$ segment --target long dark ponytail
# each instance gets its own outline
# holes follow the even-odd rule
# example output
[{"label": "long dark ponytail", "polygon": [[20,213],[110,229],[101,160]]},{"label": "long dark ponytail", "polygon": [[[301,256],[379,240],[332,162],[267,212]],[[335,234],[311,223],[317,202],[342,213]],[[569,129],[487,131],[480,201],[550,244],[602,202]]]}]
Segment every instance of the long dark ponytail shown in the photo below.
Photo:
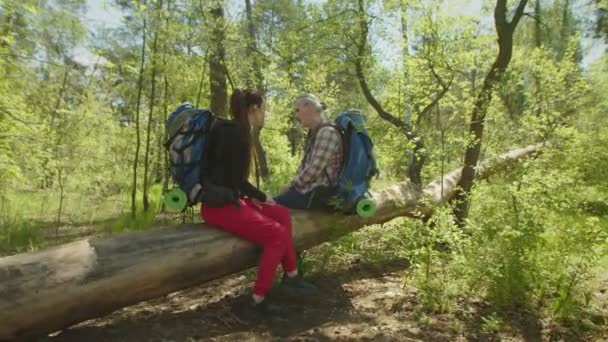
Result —
[{"label": "long dark ponytail", "polygon": [[263,96],[257,90],[249,88],[243,89],[235,88],[231,96],[230,103],[230,114],[241,130],[241,135],[244,146],[244,150],[247,151],[241,165],[245,166],[243,170],[243,177],[246,178],[249,176],[252,156],[252,140],[251,127],[248,116],[249,109],[253,106],[257,106],[261,107],[264,101]]}]

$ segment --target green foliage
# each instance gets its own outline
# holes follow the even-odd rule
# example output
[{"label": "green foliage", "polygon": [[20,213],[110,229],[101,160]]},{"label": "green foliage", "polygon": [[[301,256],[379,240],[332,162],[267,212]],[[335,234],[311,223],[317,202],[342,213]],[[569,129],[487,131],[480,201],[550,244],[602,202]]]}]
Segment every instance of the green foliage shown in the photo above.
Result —
[{"label": "green foliage", "polygon": [[495,312],[485,317],[482,317],[482,331],[487,334],[494,334],[498,333],[501,329],[502,325],[502,320]]},{"label": "green foliage", "polygon": [[419,300],[423,310],[427,312],[449,312],[454,308],[460,296],[467,296],[468,290],[463,279],[467,279],[470,270],[462,266],[464,262],[462,255],[470,246],[470,242],[467,236],[453,222],[449,208],[442,208],[434,213],[433,218],[423,224],[416,225],[409,233],[410,241],[407,245],[408,256],[411,261],[412,269],[406,278],[406,283],[413,285],[420,290]]},{"label": "green foliage", "polygon": [[[462,230],[454,224],[450,208],[440,208],[428,222],[413,224],[409,221],[401,227],[397,233],[388,231],[384,234],[394,237],[385,248],[385,263],[396,250],[410,260],[411,268],[405,272],[405,284],[417,288],[417,314],[424,323],[431,314],[439,312],[459,312],[469,305],[485,307],[481,321],[481,329],[485,334],[494,335],[509,328],[514,315],[528,312],[545,317],[553,324],[564,328],[565,339],[580,338],[597,327],[590,321],[602,325],[602,304],[594,300],[599,283],[598,274],[605,272],[608,249],[608,217],[605,175],[608,151],[605,126],[592,134],[588,131],[570,127],[560,127],[554,131],[552,140],[538,157],[520,163],[492,178],[490,183],[480,183],[474,188],[471,212],[466,230]],[[374,236],[367,235],[351,244],[361,244]]]},{"label": "green foliage", "polygon": [[[608,253],[608,216],[604,213],[598,216],[583,205],[589,201],[606,203],[605,183],[590,181],[585,177],[606,164],[605,158],[598,166],[597,155],[606,155],[608,145],[605,138],[591,137],[573,129],[560,129],[556,133],[560,138],[554,147],[548,146],[538,159],[526,161],[517,166],[495,184],[478,186],[474,193],[472,212],[466,234],[455,229],[448,216],[440,211],[433,216],[433,226],[414,238],[421,246],[412,249],[416,267],[414,277],[416,286],[423,291],[422,296],[426,305],[434,310],[459,296],[468,296],[472,293],[486,297],[500,311],[526,307],[534,308],[534,303],[548,302],[549,311],[555,318],[568,319],[579,316],[588,305],[587,282],[594,275],[599,260]],[[441,253],[433,248],[439,243],[449,251]],[[459,285],[467,285],[450,294],[450,289]]]},{"label": "green foliage", "polygon": [[[146,229],[158,222],[164,181],[168,181],[164,147],[166,115],[178,104],[187,100],[205,108],[210,104],[209,57],[217,25],[210,19],[211,2],[184,0],[147,3],[117,2],[125,18],[118,27],[101,29],[90,35],[82,18],[86,8],[84,1],[0,1],[0,253],[7,254],[34,249],[49,243],[59,243],[56,232],[89,225],[94,232],[107,233]],[[323,269],[331,263],[351,262],[363,258],[379,265],[387,260],[409,258],[412,268],[405,281],[419,289],[420,322],[428,321],[430,313],[452,311],[464,297],[483,297],[496,313],[484,316],[483,326],[487,333],[496,333],[505,322],[500,311],[536,304],[563,321],[582,316],[588,306],[589,286],[599,261],[605,254],[608,206],[607,117],[608,61],[605,57],[584,71],[579,66],[587,33],[574,14],[578,1],[534,2],[536,19],[525,17],[516,31],[513,59],[488,108],[481,153],[483,159],[490,159],[514,147],[542,142],[547,144],[541,156],[519,164],[474,188],[469,222],[464,232],[453,224],[449,208],[439,209],[427,223],[398,220],[344,237],[319,249],[320,258],[309,263],[311,269]],[[260,185],[275,195],[291,180],[301,159],[305,133],[291,115],[293,100],[299,92],[314,92],[328,105],[327,116],[332,119],[341,109],[361,108],[375,144],[382,179],[373,185],[377,188],[406,179],[415,143],[407,138],[403,131],[381,118],[363,95],[354,69],[360,37],[358,1],[331,1],[253,0],[252,18],[256,39],[252,42],[242,2],[228,2],[226,20],[219,28],[224,31],[229,88],[261,85],[267,100],[266,128],[261,132],[272,175]],[[497,50],[490,5],[475,16],[440,1],[363,1],[370,29],[363,71],[373,95],[387,112],[408,123],[425,146],[418,154],[427,158],[422,171],[423,183],[462,164],[463,151],[472,139],[467,133],[474,104]],[[150,178],[151,211],[128,214],[135,149],[135,119],[144,19],[146,24],[140,127],[151,126]],[[84,48],[94,55],[85,63],[76,52]],[[137,177],[143,179],[144,159],[140,153]],[[156,75],[156,97],[150,99],[152,74]],[[143,202],[141,180],[136,189],[138,203]],[[148,123],[147,114],[152,103],[156,106]],[[597,5],[606,10],[605,0]]]}]

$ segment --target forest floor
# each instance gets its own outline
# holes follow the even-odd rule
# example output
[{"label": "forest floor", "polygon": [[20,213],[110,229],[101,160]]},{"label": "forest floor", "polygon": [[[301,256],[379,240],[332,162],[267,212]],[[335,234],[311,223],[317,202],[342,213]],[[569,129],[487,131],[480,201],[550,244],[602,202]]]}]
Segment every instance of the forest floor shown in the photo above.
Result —
[{"label": "forest floor", "polygon": [[[356,258],[310,274],[310,280],[320,287],[322,293],[318,301],[306,303],[293,303],[282,301],[290,310],[285,317],[263,321],[242,321],[233,312],[233,308],[245,294],[255,275],[252,270],[220,279],[204,285],[175,293],[116,311],[108,316],[88,321],[41,339],[47,342],[74,341],[156,341],[160,342],[179,341],[561,341],[608,341],[605,317],[590,325],[601,328],[579,334],[556,324],[534,312],[523,308],[516,313],[493,316],[487,304],[475,299],[461,303],[448,314],[425,312],[417,298],[417,289],[405,285],[404,278],[409,268],[408,260],[397,257],[379,262]],[[596,289],[594,300],[608,307],[608,275],[602,275]],[[309,254],[315,257],[314,248]]]}]

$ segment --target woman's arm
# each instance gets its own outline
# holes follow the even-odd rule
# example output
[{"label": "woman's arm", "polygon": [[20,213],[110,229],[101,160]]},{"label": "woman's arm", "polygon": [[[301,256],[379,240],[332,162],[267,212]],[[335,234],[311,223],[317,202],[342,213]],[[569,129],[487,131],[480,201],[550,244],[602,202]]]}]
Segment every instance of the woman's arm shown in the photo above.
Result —
[{"label": "woman's arm", "polygon": [[256,199],[261,202],[266,202],[267,200],[267,195],[249,182],[245,181],[246,182],[243,182],[239,188],[240,193],[245,196]]}]

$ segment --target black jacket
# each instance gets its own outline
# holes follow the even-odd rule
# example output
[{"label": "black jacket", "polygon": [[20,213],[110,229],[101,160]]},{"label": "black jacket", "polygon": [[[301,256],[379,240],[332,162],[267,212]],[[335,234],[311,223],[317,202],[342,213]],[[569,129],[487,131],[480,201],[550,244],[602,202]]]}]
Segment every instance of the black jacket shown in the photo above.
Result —
[{"label": "black jacket", "polygon": [[245,146],[244,134],[249,134],[243,131],[234,121],[218,119],[210,132],[205,153],[205,166],[203,172],[203,191],[201,200],[204,205],[217,207],[232,203],[237,203],[237,199],[244,197],[254,198],[262,202],[266,201],[266,195],[248,181],[244,171],[246,158],[250,158],[250,153]]}]

